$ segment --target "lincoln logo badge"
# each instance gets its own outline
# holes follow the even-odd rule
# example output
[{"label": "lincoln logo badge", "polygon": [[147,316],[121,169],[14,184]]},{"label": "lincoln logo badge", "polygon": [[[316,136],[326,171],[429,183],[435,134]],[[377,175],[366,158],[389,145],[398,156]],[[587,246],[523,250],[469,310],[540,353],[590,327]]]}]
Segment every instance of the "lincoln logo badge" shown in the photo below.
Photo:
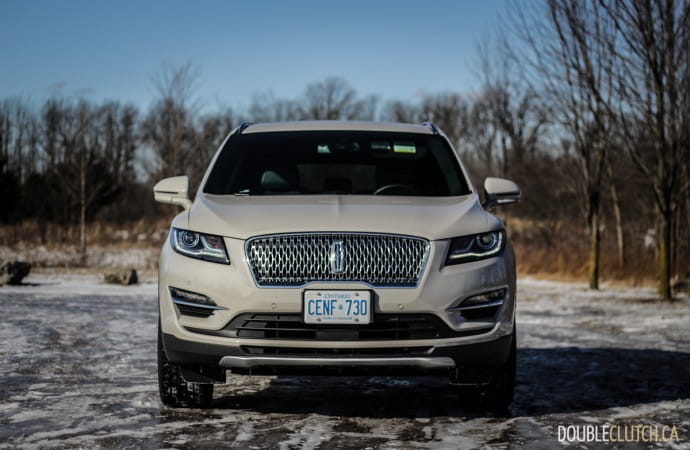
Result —
[{"label": "lincoln logo badge", "polygon": [[330,269],[331,273],[335,274],[344,272],[345,262],[345,257],[344,246],[342,241],[335,241],[331,244],[329,257]]}]

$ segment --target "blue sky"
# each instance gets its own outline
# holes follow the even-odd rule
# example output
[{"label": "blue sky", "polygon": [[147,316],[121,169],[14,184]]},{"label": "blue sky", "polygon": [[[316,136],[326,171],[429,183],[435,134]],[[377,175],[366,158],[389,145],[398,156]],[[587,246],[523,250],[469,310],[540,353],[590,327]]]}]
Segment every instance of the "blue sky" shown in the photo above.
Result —
[{"label": "blue sky", "polygon": [[505,7],[503,0],[410,2],[406,1],[284,1],[280,2],[256,1],[99,1],[65,0],[61,1],[1,0],[0,5],[0,97],[23,96],[39,102],[60,86],[62,95],[82,95],[93,100],[112,99],[133,102],[143,108],[148,107],[154,95],[150,77],[165,65],[178,65],[190,62],[200,68],[201,76],[197,93],[203,104],[213,107],[247,108],[253,94],[271,92],[277,97],[293,98],[300,95],[308,83],[330,76],[341,76],[350,82],[361,95],[377,94],[386,99],[395,98],[413,100],[422,92],[469,91],[476,87],[476,74],[472,69],[477,41],[491,36]]}]

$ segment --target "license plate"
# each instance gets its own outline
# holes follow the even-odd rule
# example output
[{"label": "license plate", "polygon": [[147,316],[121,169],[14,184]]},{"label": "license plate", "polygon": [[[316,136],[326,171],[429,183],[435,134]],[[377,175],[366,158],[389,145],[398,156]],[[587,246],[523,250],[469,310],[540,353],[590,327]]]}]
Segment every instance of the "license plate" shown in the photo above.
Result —
[{"label": "license plate", "polygon": [[370,291],[336,291],[306,290],[304,293],[304,322],[314,324],[351,324],[356,325],[363,324],[367,324],[371,322],[371,295]]}]

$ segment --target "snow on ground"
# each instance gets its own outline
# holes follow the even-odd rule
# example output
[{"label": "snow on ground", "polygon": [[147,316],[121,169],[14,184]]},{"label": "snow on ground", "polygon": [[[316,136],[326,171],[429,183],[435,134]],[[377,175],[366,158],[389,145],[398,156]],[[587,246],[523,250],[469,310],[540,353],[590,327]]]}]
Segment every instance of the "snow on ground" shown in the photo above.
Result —
[{"label": "snow on ground", "polygon": [[[557,441],[559,426],[592,424],[677,426],[680,441],[664,444],[672,448],[690,448],[690,302],[687,298],[672,304],[653,302],[654,292],[647,289],[606,289],[593,293],[578,285],[524,279],[518,285],[518,381],[515,404],[506,418],[463,411],[454,391],[440,378],[358,378],[228,377],[229,384],[218,388],[212,408],[201,410],[178,410],[162,407],[157,396],[155,347],[156,329],[156,280],[130,287],[102,285],[96,275],[32,275],[24,286],[0,287],[0,304],[4,318],[0,333],[0,447],[43,448],[188,448],[195,447],[274,448],[554,448],[563,445]],[[624,448],[645,448],[652,444],[638,443]],[[584,444],[569,445],[574,449],[588,446]]]}]

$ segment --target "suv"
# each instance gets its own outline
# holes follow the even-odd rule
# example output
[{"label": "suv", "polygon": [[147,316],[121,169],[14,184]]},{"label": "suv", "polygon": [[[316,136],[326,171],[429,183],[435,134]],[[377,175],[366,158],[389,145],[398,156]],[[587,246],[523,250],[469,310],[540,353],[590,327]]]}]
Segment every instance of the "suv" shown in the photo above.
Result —
[{"label": "suv", "polygon": [[505,410],[512,401],[515,379],[515,258],[501,220],[487,211],[494,206],[517,202],[521,193],[514,182],[497,178],[486,178],[483,204],[469,180],[467,171],[445,135],[429,122],[422,125],[337,121],[242,124],[225,139],[207,169],[193,202],[188,196],[188,177],[165,178],[154,186],[155,200],[185,207],[175,218],[160,255],[158,363],[161,402],[170,406],[199,406],[211,402],[214,383],[225,383],[227,372],[243,374],[398,375],[444,373],[458,386],[463,400],[490,410]]}]

